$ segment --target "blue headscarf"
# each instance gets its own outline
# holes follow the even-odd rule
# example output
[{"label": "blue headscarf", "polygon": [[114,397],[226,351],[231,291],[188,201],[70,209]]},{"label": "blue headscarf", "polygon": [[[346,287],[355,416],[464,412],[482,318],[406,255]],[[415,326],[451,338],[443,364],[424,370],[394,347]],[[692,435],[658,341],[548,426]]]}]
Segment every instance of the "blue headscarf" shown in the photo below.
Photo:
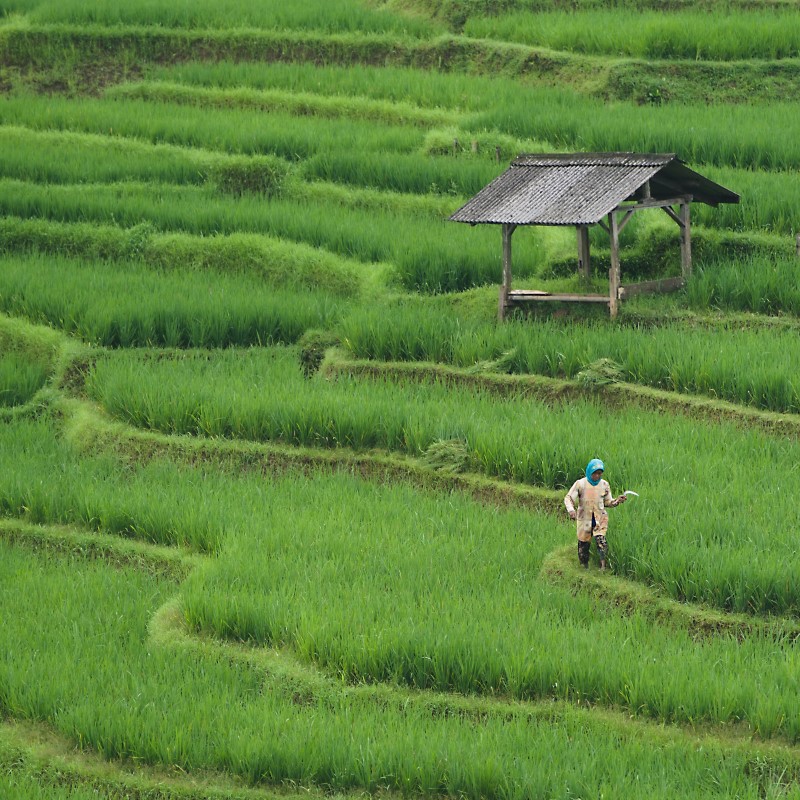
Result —
[{"label": "blue headscarf", "polygon": [[604,463],[599,459],[595,458],[595,459],[590,460],[586,468],[585,475],[592,486],[597,486],[600,480],[594,481],[591,476],[596,470],[604,470]]}]

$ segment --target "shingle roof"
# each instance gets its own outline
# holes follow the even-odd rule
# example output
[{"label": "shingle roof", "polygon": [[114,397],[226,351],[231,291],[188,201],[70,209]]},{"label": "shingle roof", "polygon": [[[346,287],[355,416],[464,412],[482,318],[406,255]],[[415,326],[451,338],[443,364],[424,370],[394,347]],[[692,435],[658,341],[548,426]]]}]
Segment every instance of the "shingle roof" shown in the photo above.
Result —
[{"label": "shingle roof", "polygon": [[673,154],[601,153],[574,153],[570,154],[529,154],[519,156],[504,173],[499,176],[450,217],[454,221],[472,223],[563,225],[595,224],[625,200],[642,199],[641,189],[650,180],[650,196],[657,200],[692,195],[693,200],[713,205],[739,202],[739,196],[688,168]]}]

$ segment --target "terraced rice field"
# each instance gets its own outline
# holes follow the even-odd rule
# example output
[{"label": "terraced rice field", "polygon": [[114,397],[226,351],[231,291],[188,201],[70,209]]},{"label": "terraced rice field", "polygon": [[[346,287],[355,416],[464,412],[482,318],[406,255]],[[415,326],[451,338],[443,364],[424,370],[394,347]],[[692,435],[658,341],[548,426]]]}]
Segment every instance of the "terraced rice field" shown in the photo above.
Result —
[{"label": "terraced rice field", "polygon": [[[800,798],[800,595],[791,497],[800,472],[800,260],[796,255],[800,115],[797,10],[792,2],[543,3],[538,0],[307,0],[297,3],[0,0],[0,751],[0,796],[14,799],[352,797],[524,800],[528,798]],[[681,293],[626,301],[618,318],[559,307],[496,323],[502,244],[495,228],[453,225],[446,218],[520,153],[576,150],[675,152],[693,168],[743,195],[740,206],[693,208],[694,275]],[[574,231],[533,227],[515,236],[515,284],[555,291],[607,291],[608,237],[592,230],[595,272],[588,287],[576,274]],[[610,513],[610,571],[581,570],[562,496],[595,455],[604,459],[612,489],[640,494]],[[635,280],[676,275],[680,268],[676,225],[656,213],[637,216],[621,237],[623,271]]]}]

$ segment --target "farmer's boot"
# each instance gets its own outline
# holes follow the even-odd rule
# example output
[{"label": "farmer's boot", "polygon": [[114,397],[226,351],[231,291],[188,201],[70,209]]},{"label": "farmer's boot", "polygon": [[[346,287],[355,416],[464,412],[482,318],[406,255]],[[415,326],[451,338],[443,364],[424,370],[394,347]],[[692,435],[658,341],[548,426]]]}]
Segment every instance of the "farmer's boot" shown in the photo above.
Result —
[{"label": "farmer's boot", "polygon": [[578,543],[578,556],[580,565],[586,569],[588,569],[590,552],[590,542],[583,542],[579,540]]}]

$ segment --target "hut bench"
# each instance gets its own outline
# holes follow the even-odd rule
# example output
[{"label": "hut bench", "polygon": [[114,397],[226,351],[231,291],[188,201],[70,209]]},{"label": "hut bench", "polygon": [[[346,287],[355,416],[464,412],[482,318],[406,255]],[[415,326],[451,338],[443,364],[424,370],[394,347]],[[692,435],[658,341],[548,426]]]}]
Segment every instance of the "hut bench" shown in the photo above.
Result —
[{"label": "hut bench", "polygon": [[[716,206],[721,203],[739,203],[739,196],[690,169],[674,154],[613,153],[522,154],[499,176],[450,217],[451,221],[500,225],[502,230],[503,272],[499,298],[499,318],[503,320],[509,308],[531,302],[583,302],[608,304],[611,317],[618,315],[619,301],[643,293],[672,291],[684,285],[692,271],[690,209],[692,201]],[[610,237],[611,260],[608,295],[588,294],[556,294],[532,290],[512,290],[512,234],[519,225],[575,226],[577,235],[578,269],[587,280],[590,276],[589,226],[596,224],[604,229]],[[682,271],[680,277],[622,285],[619,252],[619,234],[637,211],[661,208],[679,227]]]}]

